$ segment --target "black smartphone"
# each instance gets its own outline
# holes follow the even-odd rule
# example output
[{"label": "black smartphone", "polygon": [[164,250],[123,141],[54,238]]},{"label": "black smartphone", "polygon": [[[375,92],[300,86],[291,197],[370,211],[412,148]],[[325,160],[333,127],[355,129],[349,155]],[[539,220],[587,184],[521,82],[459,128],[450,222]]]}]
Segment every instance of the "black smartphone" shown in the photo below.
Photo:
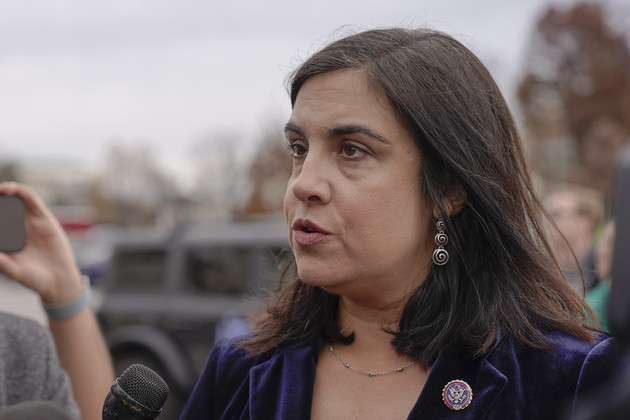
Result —
[{"label": "black smartphone", "polygon": [[7,253],[22,251],[26,243],[25,226],[25,208],[24,203],[20,197],[13,195],[0,195],[0,251]]}]

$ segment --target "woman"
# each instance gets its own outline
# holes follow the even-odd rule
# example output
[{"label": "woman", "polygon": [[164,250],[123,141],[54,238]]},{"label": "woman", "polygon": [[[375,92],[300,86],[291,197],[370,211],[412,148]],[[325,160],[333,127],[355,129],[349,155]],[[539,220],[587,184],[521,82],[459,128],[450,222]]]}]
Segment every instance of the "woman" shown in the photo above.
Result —
[{"label": "woman", "polygon": [[614,342],[587,328],[584,301],[570,288],[553,259],[539,219],[541,205],[535,197],[515,125],[496,84],[478,59],[460,43],[443,33],[426,30],[391,29],[366,31],[334,42],[311,57],[294,73],[289,87],[293,111],[285,129],[294,164],[284,203],[293,259],[284,274],[280,288],[257,319],[251,336],[215,347],[181,418],[186,419],[278,418],[347,419],[449,418],[556,418],[564,404],[572,405],[575,396],[604,379],[614,368]]},{"label": "woman", "polygon": [[[45,401],[56,404],[72,418],[80,418],[84,420],[101,419],[103,403],[114,378],[112,362],[95,316],[89,306],[89,283],[83,281],[67,238],[60,225],[41,200],[26,186],[8,182],[0,183],[0,195],[16,195],[24,201],[25,213],[26,245],[22,251],[10,254],[0,253],[0,271],[39,294],[48,316],[50,331],[32,321],[0,312],[0,417],[9,408],[11,415],[18,415],[20,409],[33,411],[37,406],[28,406]],[[31,411],[22,411],[22,418],[26,418]],[[54,418],[51,410],[46,418]]]}]

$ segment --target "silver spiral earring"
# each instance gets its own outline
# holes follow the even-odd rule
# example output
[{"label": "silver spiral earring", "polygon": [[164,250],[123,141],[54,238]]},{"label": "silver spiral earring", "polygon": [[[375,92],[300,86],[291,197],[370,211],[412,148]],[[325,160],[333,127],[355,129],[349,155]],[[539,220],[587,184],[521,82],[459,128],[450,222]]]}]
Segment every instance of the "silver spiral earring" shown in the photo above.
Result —
[{"label": "silver spiral earring", "polygon": [[436,227],[438,230],[434,240],[437,247],[434,251],[432,255],[432,259],[434,264],[442,266],[446,264],[449,260],[449,256],[448,252],[443,248],[448,242],[448,237],[445,232],[446,224],[441,218],[436,223]]}]

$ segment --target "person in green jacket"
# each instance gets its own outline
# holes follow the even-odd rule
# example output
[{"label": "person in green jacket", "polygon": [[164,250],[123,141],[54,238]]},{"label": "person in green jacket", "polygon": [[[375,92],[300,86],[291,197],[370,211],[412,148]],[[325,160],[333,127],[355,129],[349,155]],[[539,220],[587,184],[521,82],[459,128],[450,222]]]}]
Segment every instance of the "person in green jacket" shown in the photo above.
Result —
[{"label": "person in green jacket", "polygon": [[599,278],[602,279],[600,283],[586,293],[585,298],[595,313],[598,321],[602,330],[609,332],[607,308],[611,282],[611,274],[615,237],[615,223],[613,219],[606,224],[601,237],[596,247],[595,252],[595,269]]}]

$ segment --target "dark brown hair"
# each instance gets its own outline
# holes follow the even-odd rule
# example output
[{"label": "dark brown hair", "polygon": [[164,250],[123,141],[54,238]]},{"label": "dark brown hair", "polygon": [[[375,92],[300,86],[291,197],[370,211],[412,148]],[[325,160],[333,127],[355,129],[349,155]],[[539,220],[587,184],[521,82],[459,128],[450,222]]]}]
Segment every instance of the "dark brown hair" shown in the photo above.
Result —
[{"label": "dark brown hair", "polygon": [[[386,96],[406,124],[422,154],[421,182],[424,194],[438,207],[447,225],[450,259],[446,265],[432,267],[426,280],[405,300],[398,331],[392,331],[392,342],[398,352],[429,366],[443,347],[452,345],[478,356],[490,350],[501,336],[510,335],[526,345],[545,348],[545,331],[562,331],[585,340],[594,339],[585,322],[586,305],[567,283],[554,260],[544,234],[541,205],[534,191],[515,124],[503,96],[486,68],[472,52],[448,35],[430,30],[384,29],[361,32],[336,41],[316,53],[298,68],[290,81],[290,97],[293,105],[305,81],[320,74],[341,69],[355,69],[363,72],[372,86]],[[293,259],[284,273],[280,286],[254,324],[254,335],[240,344],[251,353],[262,353],[281,345],[296,343],[320,335],[332,342],[350,343],[354,337],[340,334],[338,320],[338,297],[318,287],[309,286],[298,280]],[[462,210],[449,217],[446,199],[459,189],[466,192],[466,203]]]}]

